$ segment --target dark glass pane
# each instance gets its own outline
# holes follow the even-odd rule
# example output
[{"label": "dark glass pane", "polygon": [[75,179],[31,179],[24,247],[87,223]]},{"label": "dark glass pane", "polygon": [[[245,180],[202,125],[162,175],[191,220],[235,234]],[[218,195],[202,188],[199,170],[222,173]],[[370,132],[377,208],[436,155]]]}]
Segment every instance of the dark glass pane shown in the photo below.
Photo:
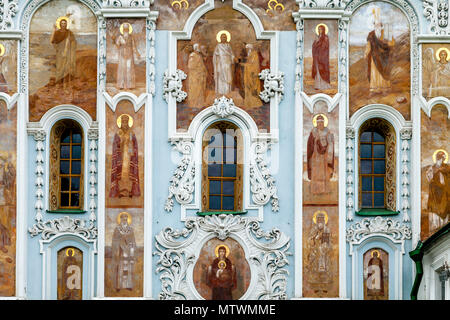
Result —
[{"label": "dark glass pane", "polygon": [[376,132],[374,132],[374,142],[383,142],[385,141],[384,137]]},{"label": "dark glass pane", "polygon": [[221,176],[221,164],[209,164],[208,167],[208,176],[213,177],[217,177]]},{"label": "dark glass pane", "polygon": [[370,160],[361,160],[361,173],[364,174],[368,174],[372,173],[372,161]]},{"label": "dark glass pane", "polygon": [[384,207],[384,193],[375,193],[374,196],[374,207],[379,207],[377,208]]},{"label": "dark glass pane", "polygon": [[61,193],[61,204],[59,204],[63,207],[65,207],[69,206],[69,195],[71,194],[67,193]]},{"label": "dark glass pane", "polygon": [[61,143],[70,143],[70,130],[65,130],[61,136]]},{"label": "dark glass pane", "polygon": [[362,191],[372,191],[372,177],[362,177]]},{"label": "dark glass pane", "polygon": [[220,202],[221,198],[220,196],[210,196],[209,199],[209,209],[212,210],[220,210],[221,208]]},{"label": "dark glass pane", "polygon": [[80,143],[82,142],[82,138],[81,133],[73,133],[72,138],[72,143]]},{"label": "dark glass pane", "polygon": [[70,167],[70,161],[60,161],[60,173],[63,174],[69,174],[70,172],[69,173]]},{"label": "dark glass pane", "polygon": [[374,177],[374,190],[377,191],[384,191],[384,177]]},{"label": "dark glass pane", "polygon": [[374,158],[385,158],[385,145],[375,145],[373,146],[374,152]]},{"label": "dark glass pane", "polygon": [[226,195],[234,195],[234,181],[223,181],[223,194]]},{"label": "dark glass pane", "polygon": [[80,178],[78,177],[72,177],[71,182],[71,190],[74,191],[79,191],[80,189]]},{"label": "dark glass pane", "polygon": [[371,150],[372,145],[370,144],[361,144],[360,147],[360,157],[363,158],[371,158],[372,156],[372,148]]},{"label": "dark glass pane", "polygon": [[236,177],[236,165],[234,164],[224,164],[223,171],[223,176],[226,177]]},{"label": "dark glass pane", "polygon": [[220,148],[209,148],[208,157],[208,162],[211,163],[218,163],[222,162],[222,149]]},{"label": "dark glass pane", "polygon": [[362,207],[372,207],[372,193],[362,193]]},{"label": "dark glass pane", "polygon": [[72,158],[75,159],[81,159],[81,146],[72,146]]},{"label": "dark glass pane", "polygon": [[72,168],[71,173],[74,174],[80,174],[81,172],[81,161],[72,161]]},{"label": "dark glass pane", "polygon": [[74,207],[78,207],[79,205],[79,193],[71,193],[71,206]]},{"label": "dark glass pane", "polygon": [[67,177],[62,177],[61,180],[61,191],[69,191],[70,189],[70,179]]},{"label": "dark glass pane", "polygon": [[364,132],[361,134],[360,141],[363,142],[371,142],[372,140],[372,133],[370,132]]},{"label": "dark glass pane", "polygon": [[212,194],[221,194],[221,182],[219,181],[212,180],[210,181],[209,182],[209,193]]},{"label": "dark glass pane", "polygon": [[62,145],[60,151],[61,151],[60,154],[60,158],[63,159],[69,159],[70,157],[70,146],[66,145]]},{"label": "dark glass pane", "polygon": [[223,210],[234,210],[234,197],[223,197]]},{"label": "dark glass pane", "polygon": [[374,173],[377,174],[384,174],[385,172],[385,160],[374,160]]}]

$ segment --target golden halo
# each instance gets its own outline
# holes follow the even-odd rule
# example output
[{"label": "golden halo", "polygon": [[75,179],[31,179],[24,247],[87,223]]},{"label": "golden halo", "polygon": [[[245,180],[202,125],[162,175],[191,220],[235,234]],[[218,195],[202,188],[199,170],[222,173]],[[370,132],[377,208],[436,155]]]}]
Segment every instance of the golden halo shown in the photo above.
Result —
[{"label": "golden halo", "polygon": [[225,269],[227,265],[225,261],[224,260],[220,260],[218,263],[218,267],[220,268],[221,263],[223,265],[223,269]]},{"label": "golden halo", "polygon": [[127,221],[128,225],[131,225],[132,221],[132,219],[131,215],[127,212],[123,211],[124,212],[119,213],[117,217],[117,224],[121,224],[121,216],[123,215],[127,215]]},{"label": "golden halo", "polygon": [[433,162],[436,163],[436,159],[437,153],[442,152],[445,154],[445,158],[443,162],[446,163],[448,163],[449,157],[448,152],[446,150],[442,149],[437,149],[433,154],[432,159],[433,157]]},{"label": "golden halo", "polygon": [[231,38],[231,33],[226,30],[222,30],[217,33],[216,38],[217,42],[220,43],[221,41],[221,35],[224,34],[227,36],[227,42],[230,42]]},{"label": "golden halo", "polygon": [[439,56],[441,51],[445,51],[447,54],[446,62],[450,60],[450,50],[445,47],[442,47],[440,48],[436,51],[436,58],[439,62],[440,61],[440,57]]},{"label": "golden halo", "polygon": [[127,116],[129,117],[128,124],[128,126],[131,128],[132,127],[134,122],[132,117],[128,114],[124,114],[120,115],[117,119],[117,125],[120,129],[121,128],[122,120],[121,121],[122,116],[126,115]]},{"label": "golden halo", "polygon": [[328,119],[326,115],[322,113],[318,113],[320,114],[316,114],[313,118],[312,123],[313,121],[313,126],[316,127],[317,127],[317,117],[320,115],[322,115],[324,119],[324,127],[327,127],[328,125]]},{"label": "golden halo", "polygon": [[372,249],[371,254],[372,259],[375,252],[378,254],[378,258],[381,258],[381,254],[380,254],[379,250],[375,250],[377,249],[373,250]]},{"label": "golden halo", "polygon": [[225,256],[228,257],[230,252],[230,250],[228,246],[224,244],[219,244],[221,245],[216,246],[215,251],[215,256],[217,257],[219,256],[218,251],[220,247],[225,247],[226,251],[226,252]]},{"label": "golden halo", "polygon": [[315,212],[313,216],[313,221],[315,225],[317,222],[317,215],[320,214],[324,214],[325,218],[325,224],[329,223],[328,222],[328,217],[327,213],[323,210],[319,210]]},{"label": "golden halo", "polygon": [[319,26],[324,26],[325,28],[325,34],[328,34],[328,26],[326,24],[322,23],[321,23],[317,25],[315,29],[316,34],[319,35]]},{"label": "golden halo", "polygon": [[0,57],[4,55],[6,50],[5,49],[4,45],[2,44],[0,44]]},{"label": "golden halo", "polygon": [[68,248],[66,251],[66,256],[69,256],[69,251],[72,251],[71,257],[73,257],[75,254],[75,250],[72,248]]},{"label": "golden halo", "polygon": [[172,7],[175,7],[173,6],[178,5],[180,9],[185,8],[183,9],[188,9],[189,7],[189,2],[186,0],[182,0],[178,1],[173,1],[171,4]]},{"label": "golden halo", "polygon": [[124,34],[123,29],[124,24],[127,24],[128,24],[129,28],[129,32],[127,33],[131,34],[133,31],[132,25],[130,23],[126,22],[124,23],[123,22],[120,26],[120,33],[123,35]]},{"label": "golden halo", "polygon": [[57,17],[56,24],[58,30],[61,29],[61,28],[60,24],[61,20],[66,20],[67,24],[67,29],[69,29],[70,23],[70,19],[66,16],[62,16],[58,18]]}]

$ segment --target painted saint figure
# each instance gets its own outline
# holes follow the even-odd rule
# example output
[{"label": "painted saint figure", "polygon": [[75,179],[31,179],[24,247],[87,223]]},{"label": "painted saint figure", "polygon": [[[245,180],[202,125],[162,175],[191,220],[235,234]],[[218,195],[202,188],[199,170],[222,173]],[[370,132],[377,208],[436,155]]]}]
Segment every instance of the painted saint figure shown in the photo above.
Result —
[{"label": "painted saint figure", "polygon": [[126,114],[123,114],[117,118],[117,124],[119,128],[118,132],[114,136],[112,150],[111,188],[110,191],[109,196],[113,198],[119,197],[139,197],[141,193],[139,181],[138,156],[138,144],[136,136],[132,129],[133,121],[132,117]]},{"label": "painted saint figure", "polygon": [[207,76],[207,70],[204,62],[204,58],[200,50],[199,44],[195,43],[193,46],[193,52],[189,55],[188,64],[188,94],[189,104],[194,107],[198,108],[203,106],[205,97],[206,84]]},{"label": "painted saint figure", "polygon": [[429,183],[429,192],[428,197],[427,210],[429,213],[429,227],[431,232],[437,230],[449,221],[450,213],[450,165],[447,164],[448,158],[448,154],[443,150],[437,150],[433,156],[434,164],[426,171],[426,177]]},{"label": "painted saint figure", "polygon": [[449,64],[450,57],[449,55],[450,51],[445,48],[440,48],[437,53],[438,60],[434,63],[434,67],[431,73],[430,85],[428,93],[428,97],[435,97],[439,96],[450,97],[450,62]]},{"label": "painted saint figure", "polygon": [[384,285],[383,262],[381,259],[380,254],[378,250],[373,250],[371,253],[371,258],[368,263],[367,272],[367,284],[366,282],[367,290],[367,294],[371,299],[384,298]]},{"label": "painted saint figure", "polygon": [[260,66],[260,60],[258,52],[254,48],[253,44],[246,44],[245,49],[247,54],[245,63],[243,63],[244,69],[244,102],[246,107],[257,107],[263,105],[259,97],[259,93],[261,92],[261,85],[259,80]]},{"label": "painted saint figure", "polygon": [[330,264],[331,242],[331,232],[327,225],[328,221],[328,216],[326,212],[321,210],[314,213],[313,221],[307,242],[307,262],[311,277],[310,282],[316,293],[320,294],[327,293],[327,289],[328,285],[331,281],[330,274]]},{"label": "painted saint figure", "polygon": [[76,251],[72,248],[68,248],[65,250],[65,254],[62,266],[62,289],[60,300],[81,300],[82,298],[81,290],[82,276],[82,272],[78,262],[75,257]]},{"label": "painted saint figure", "polygon": [[232,300],[232,292],[237,286],[236,270],[234,265],[232,263],[228,258],[229,250],[225,245],[219,245],[216,249],[216,257],[208,268],[207,275],[208,285],[212,290],[212,300]]},{"label": "painted saint figure", "polygon": [[138,53],[136,49],[135,41],[132,34],[132,26],[128,23],[123,23],[120,28],[120,34],[115,41],[115,43],[118,48],[118,54],[117,83],[117,87],[121,89],[134,89],[136,85],[135,74],[135,61],[137,57]]},{"label": "painted saint figure", "polygon": [[221,95],[226,95],[232,91],[233,73],[232,71],[234,62],[235,62],[235,57],[230,44],[228,43],[231,38],[230,33],[226,31],[222,31],[217,34],[218,42],[219,42],[216,46],[213,55],[214,74],[215,86],[215,90],[216,94]]},{"label": "painted saint figure", "polygon": [[72,31],[68,29],[68,17],[63,17],[58,19],[53,27],[53,32],[50,41],[55,49],[56,53],[55,68],[56,66],[55,83],[62,82],[64,90],[71,89],[72,81],[76,74],[76,52],[77,42]]},{"label": "painted saint figure", "polygon": [[317,27],[318,34],[317,39],[313,42],[312,49],[313,62],[312,71],[312,77],[314,80],[314,89],[325,90],[331,88],[330,81],[329,54],[329,39],[326,33],[326,25],[320,23]]},{"label": "painted saint figure", "polygon": [[129,213],[125,212],[121,212],[118,216],[117,226],[114,231],[112,239],[112,263],[114,278],[114,286],[117,291],[124,289],[133,290],[134,286],[134,269],[136,261],[135,253],[136,249],[136,243],[133,228],[130,226],[131,222],[131,217]]},{"label": "painted saint figure", "polygon": [[393,36],[390,41],[385,39],[385,30],[380,18],[380,8],[376,6],[373,10],[374,18],[374,29],[368,34],[365,52],[365,57],[367,58],[368,66],[368,78],[371,95],[386,92],[391,88],[390,76],[392,64],[393,47],[395,43]]},{"label": "painted saint figure", "polygon": [[4,75],[3,68],[4,70],[4,64],[6,59],[5,52],[6,50],[3,44],[0,44],[0,92],[3,92],[8,93],[9,91],[8,85]]},{"label": "painted saint figure", "polygon": [[311,182],[310,186],[312,194],[321,194],[330,193],[329,182],[334,172],[334,136],[327,127],[328,123],[326,116],[322,114],[318,114],[313,119],[314,128],[312,129],[307,142],[307,166],[308,178]]}]

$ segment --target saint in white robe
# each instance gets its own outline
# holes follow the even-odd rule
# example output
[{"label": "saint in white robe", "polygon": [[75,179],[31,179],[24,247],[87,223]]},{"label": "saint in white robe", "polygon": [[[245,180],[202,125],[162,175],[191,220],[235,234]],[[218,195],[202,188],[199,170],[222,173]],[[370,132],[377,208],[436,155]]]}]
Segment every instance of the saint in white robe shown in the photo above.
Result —
[{"label": "saint in white robe", "polygon": [[228,43],[218,43],[214,51],[213,58],[214,71],[215,87],[215,93],[221,95],[225,95],[232,91],[232,83],[233,79],[232,72],[232,67],[234,60],[234,54],[231,47]]}]

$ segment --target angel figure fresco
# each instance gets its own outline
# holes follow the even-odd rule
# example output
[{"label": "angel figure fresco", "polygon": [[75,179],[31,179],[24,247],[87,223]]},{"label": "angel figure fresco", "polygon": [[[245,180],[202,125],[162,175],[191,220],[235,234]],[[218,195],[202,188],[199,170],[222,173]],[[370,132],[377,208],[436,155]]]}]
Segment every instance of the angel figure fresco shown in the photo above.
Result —
[{"label": "angel figure fresco", "polygon": [[424,92],[427,98],[430,98],[439,96],[450,97],[450,50],[444,47],[439,48],[435,53],[432,47],[427,47],[424,52],[424,61],[423,66],[424,70],[424,78],[428,79],[427,83],[425,83]]}]

